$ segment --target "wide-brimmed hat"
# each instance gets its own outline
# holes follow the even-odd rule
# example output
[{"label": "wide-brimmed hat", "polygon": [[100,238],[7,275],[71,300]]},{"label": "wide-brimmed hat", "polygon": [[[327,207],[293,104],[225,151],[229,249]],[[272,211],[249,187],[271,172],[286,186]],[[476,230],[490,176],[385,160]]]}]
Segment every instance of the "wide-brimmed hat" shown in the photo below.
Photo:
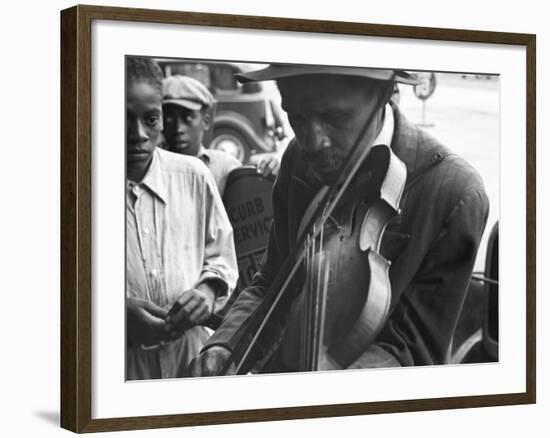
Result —
[{"label": "wide-brimmed hat", "polygon": [[174,75],[163,80],[163,105],[177,105],[192,110],[199,110],[204,107],[211,108],[214,103],[214,97],[204,84],[191,77],[182,75]]},{"label": "wide-brimmed hat", "polygon": [[272,80],[276,80],[289,77],[305,75],[327,74],[338,75],[363,77],[377,80],[386,81],[392,80],[399,83],[413,85],[420,84],[422,81],[415,75],[402,70],[340,66],[312,65],[272,64],[267,67],[258,70],[236,74],[235,77],[239,82],[244,83]]}]

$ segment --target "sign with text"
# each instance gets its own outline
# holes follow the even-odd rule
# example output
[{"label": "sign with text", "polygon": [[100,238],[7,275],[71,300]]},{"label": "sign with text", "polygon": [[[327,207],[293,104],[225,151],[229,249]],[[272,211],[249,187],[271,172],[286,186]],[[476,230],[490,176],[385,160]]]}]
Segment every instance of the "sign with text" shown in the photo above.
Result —
[{"label": "sign with text", "polygon": [[255,167],[245,166],[231,172],[228,179],[223,200],[230,221],[233,227],[235,245],[239,269],[239,281],[237,287],[238,291],[250,284],[253,275],[258,269],[268,243],[269,233],[273,216],[271,194],[274,181],[274,176],[264,177],[258,173]]}]

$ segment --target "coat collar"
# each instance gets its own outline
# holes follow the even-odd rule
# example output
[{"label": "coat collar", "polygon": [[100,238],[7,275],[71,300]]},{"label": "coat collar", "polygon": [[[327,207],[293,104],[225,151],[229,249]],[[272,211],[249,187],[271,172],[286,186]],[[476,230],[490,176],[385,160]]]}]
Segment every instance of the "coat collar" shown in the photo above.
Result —
[{"label": "coat collar", "polygon": [[400,160],[404,162],[407,168],[407,175],[412,175],[417,168],[417,164],[419,136],[418,128],[409,121],[400,111],[396,104],[391,103],[394,115],[395,125],[394,135],[391,144],[391,148],[394,153]]},{"label": "coat collar", "polygon": [[407,170],[407,184],[422,174],[433,165],[438,163],[446,156],[451,153],[435,139],[420,129],[403,115],[395,103],[391,102],[395,118],[395,131],[391,146],[392,150],[399,159],[405,163]]}]

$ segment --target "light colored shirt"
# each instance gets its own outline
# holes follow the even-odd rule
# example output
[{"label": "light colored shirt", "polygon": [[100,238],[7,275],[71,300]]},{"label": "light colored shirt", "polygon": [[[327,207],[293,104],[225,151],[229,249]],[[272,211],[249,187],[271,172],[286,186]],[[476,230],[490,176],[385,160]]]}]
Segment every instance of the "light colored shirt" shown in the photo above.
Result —
[{"label": "light colored shirt", "polygon": [[395,124],[393,112],[390,104],[386,104],[384,111],[384,119],[382,129],[373,143],[373,145],[385,145],[389,147],[391,146],[392,139],[394,134]]},{"label": "light colored shirt", "polygon": [[211,149],[207,149],[201,146],[198,156],[206,165],[209,168],[213,175],[220,193],[223,196],[228,177],[231,171],[242,166],[241,162],[231,154],[223,151]]},{"label": "light colored shirt", "polygon": [[[238,276],[232,229],[211,173],[198,159],[173,153],[157,148],[149,169],[140,183],[127,182],[126,203],[126,296],[149,300],[161,307],[169,308],[183,292],[208,279],[220,279],[229,291],[233,290]],[[128,347],[126,360],[127,380],[180,377],[190,360],[197,355],[209,335],[203,327],[195,327],[185,332],[178,340],[151,350],[146,350],[140,347]]]}]

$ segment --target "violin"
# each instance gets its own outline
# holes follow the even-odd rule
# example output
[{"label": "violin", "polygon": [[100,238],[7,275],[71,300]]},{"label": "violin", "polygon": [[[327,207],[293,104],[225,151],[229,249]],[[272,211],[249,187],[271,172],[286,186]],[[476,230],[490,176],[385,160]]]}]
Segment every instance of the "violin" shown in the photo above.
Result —
[{"label": "violin", "polygon": [[[287,315],[285,328],[273,342],[272,352],[279,350],[284,366],[293,371],[344,369],[360,356],[374,339],[387,319],[391,300],[391,288],[389,278],[389,262],[379,253],[380,245],[387,224],[398,212],[407,177],[406,167],[393,153],[388,146],[365,145],[363,138],[377,111],[372,111],[333,184],[321,190],[306,211],[300,227],[298,242],[284,262],[259,306],[239,331],[239,340],[222,370],[221,374],[233,373],[243,374],[251,370],[260,371],[270,357],[265,357],[260,364],[254,362],[254,346],[273,316],[282,312]],[[385,97],[381,96],[377,108],[385,104],[394,87],[389,86]],[[292,285],[303,283],[302,291],[296,297]]]},{"label": "violin", "polygon": [[[399,213],[399,205],[404,188],[407,174],[405,164],[386,146],[374,146],[360,172],[365,177],[356,184],[350,196],[341,200],[318,234],[313,229],[306,238],[308,250],[303,263],[304,288],[293,304],[281,342],[281,359],[288,370],[302,371],[342,369],[350,365],[373,341],[385,322],[388,314],[391,300],[391,287],[389,279],[390,262],[380,254],[380,244],[388,222]],[[302,224],[309,221],[307,209]]]}]

